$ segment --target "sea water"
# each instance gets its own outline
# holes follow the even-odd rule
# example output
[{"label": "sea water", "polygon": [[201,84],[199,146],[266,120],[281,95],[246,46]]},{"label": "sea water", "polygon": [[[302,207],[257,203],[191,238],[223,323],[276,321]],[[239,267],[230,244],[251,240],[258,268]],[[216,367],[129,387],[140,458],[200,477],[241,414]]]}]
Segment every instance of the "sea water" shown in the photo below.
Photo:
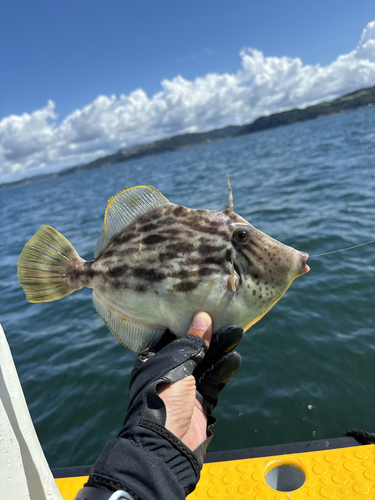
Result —
[{"label": "sea water", "polygon": [[[101,231],[107,200],[122,189],[139,184],[153,184],[172,202],[195,208],[216,209],[222,207],[227,197],[227,173],[232,183],[235,210],[256,227],[286,244],[313,255],[371,240],[375,235],[375,108],[367,108],[353,112],[270,130],[77,174],[69,175],[0,192],[0,320],[7,336],[36,429],[50,465],[56,467],[92,464],[107,440],[115,436],[121,426],[128,402],[128,382],[135,355],[120,344],[110,333],[94,310],[89,289],[81,290],[60,301],[42,304],[29,304],[17,279],[16,264],[23,246],[42,224],[52,225],[70,240],[84,259],[92,260],[95,243]],[[375,244],[309,260],[311,272],[297,279],[279,303],[258,323],[248,331],[238,349],[242,357],[242,367],[223,392],[215,412],[218,421],[209,451],[215,451],[337,437],[353,428],[375,431]]]}]

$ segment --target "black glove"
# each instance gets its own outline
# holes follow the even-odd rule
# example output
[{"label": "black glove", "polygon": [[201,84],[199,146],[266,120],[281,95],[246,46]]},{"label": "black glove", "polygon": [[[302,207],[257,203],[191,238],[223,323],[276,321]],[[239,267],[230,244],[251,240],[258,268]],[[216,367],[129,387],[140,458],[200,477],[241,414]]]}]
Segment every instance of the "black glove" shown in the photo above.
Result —
[{"label": "black glove", "polygon": [[[88,492],[100,488],[108,491],[108,498],[113,491],[122,490],[127,492],[136,500],[184,499],[195,487],[198,481],[207,447],[212,437],[211,427],[215,422],[212,412],[217,403],[218,394],[240,366],[240,355],[233,351],[243,337],[243,329],[239,326],[230,326],[213,335],[208,351],[202,339],[193,335],[188,335],[170,343],[157,352],[160,345],[152,351],[140,354],[136,359],[130,380],[130,402],[123,426],[117,438],[109,441],[93,467],[86,487],[77,494],[76,500],[90,500],[96,498]],[[192,374],[196,377],[197,396],[207,416],[207,439],[196,450],[192,451],[174,435],[165,428],[166,416],[166,409],[162,400],[157,394],[156,387],[163,382],[175,382]]]}]

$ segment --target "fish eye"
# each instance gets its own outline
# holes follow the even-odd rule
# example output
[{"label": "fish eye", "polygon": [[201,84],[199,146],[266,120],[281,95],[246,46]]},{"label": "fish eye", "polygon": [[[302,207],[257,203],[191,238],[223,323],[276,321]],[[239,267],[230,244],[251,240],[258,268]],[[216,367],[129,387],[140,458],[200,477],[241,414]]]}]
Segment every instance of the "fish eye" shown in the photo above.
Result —
[{"label": "fish eye", "polygon": [[246,243],[249,241],[250,237],[250,231],[246,229],[241,228],[234,231],[233,236],[235,240],[239,243]]}]

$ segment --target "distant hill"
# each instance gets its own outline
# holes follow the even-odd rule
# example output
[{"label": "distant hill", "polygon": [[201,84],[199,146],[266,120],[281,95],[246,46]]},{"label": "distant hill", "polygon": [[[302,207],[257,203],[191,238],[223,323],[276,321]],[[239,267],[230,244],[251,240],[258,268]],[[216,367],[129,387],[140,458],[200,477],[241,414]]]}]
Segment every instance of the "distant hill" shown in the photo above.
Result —
[{"label": "distant hill", "polygon": [[250,124],[242,126],[235,136],[243,135],[263,130],[296,123],[314,119],[344,112],[352,111],[362,107],[375,104],[375,85],[373,87],[362,89],[352,92],[334,100],[326,102],[325,101],[302,109],[294,109],[259,118]]},{"label": "distant hill", "polygon": [[8,183],[0,184],[0,189],[7,189],[66,175],[111,165],[135,159],[176,151],[181,149],[224,139],[231,138],[264,130],[292,124],[353,110],[366,106],[375,105],[375,86],[352,92],[334,100],[320,103],[302,109],[298,108],[261,117],[251,123],[240,126],[231,126],[202,133],[183,134],[160,140],[147,144],[142,144],[120,150],[115,153],[95,160],[86,164],[73,167],[54,173],[39,175]]}]

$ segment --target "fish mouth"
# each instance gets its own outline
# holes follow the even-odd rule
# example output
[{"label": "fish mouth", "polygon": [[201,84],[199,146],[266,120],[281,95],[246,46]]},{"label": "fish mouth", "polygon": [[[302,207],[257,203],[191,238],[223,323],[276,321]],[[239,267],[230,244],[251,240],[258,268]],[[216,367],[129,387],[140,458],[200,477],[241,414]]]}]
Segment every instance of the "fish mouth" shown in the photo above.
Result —
[{"label": "fish mouth", "polygon": [[300,258],[301,270],[301,274],[304,274],[310,271],[310,267],[306,264],[306,262],[309,256],[308,253],[302,252]]}]

